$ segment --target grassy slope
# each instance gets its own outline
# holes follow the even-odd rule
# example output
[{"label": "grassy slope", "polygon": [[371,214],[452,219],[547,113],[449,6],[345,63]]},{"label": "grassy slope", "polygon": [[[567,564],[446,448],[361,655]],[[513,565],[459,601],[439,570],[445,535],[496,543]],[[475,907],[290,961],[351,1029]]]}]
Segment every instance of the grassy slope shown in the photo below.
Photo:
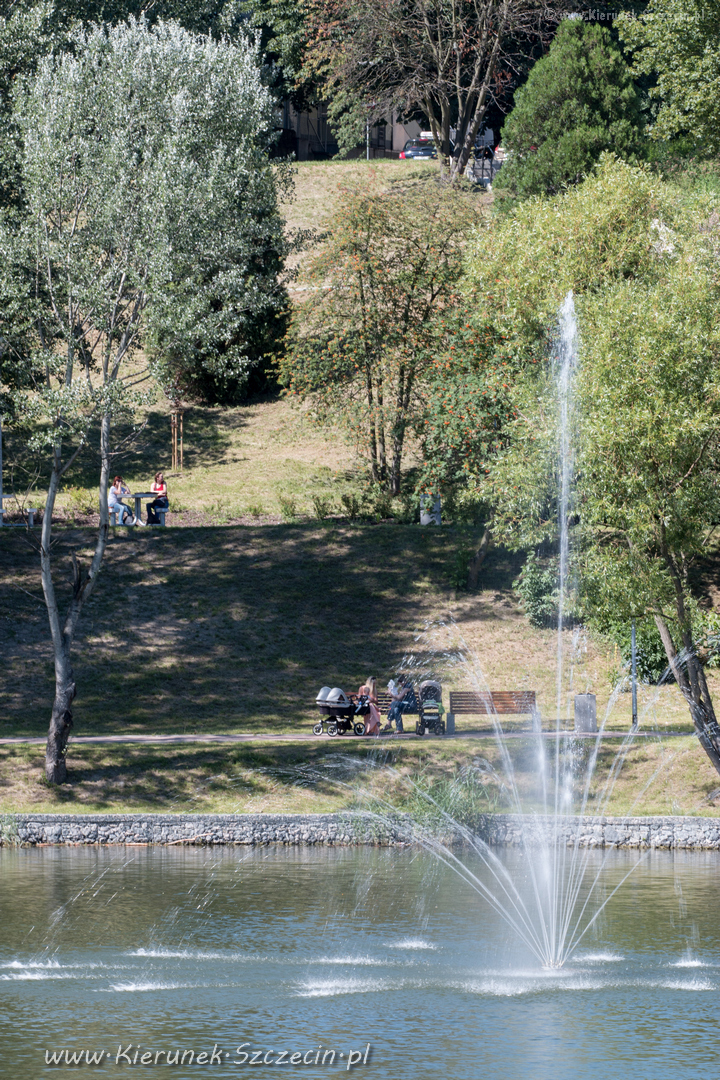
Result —
[{"label": "grassy slope", "polygon": [[[436,785],[435,795],[447,805],[448,783],[472,762],[489,761],[501,772],[498,750],[493,739],[445,741],[435,739],[400,743],[349,738],[338,742],[326,740],[308,743],[241,744],[218,746],[109,747],[75,746],[70,757],[71,784],[51,790],[40,782],[43,749],[23,746],[2,749],[0,756],[0,815],[16,812],[191,812],[195,813],[328,812],[358,805],[360,792],[378,796],[404,806],[412,792],[410,781]],[[617,749],[603,750],[587,811],[620,816],[646,814],[720,815],[713,797],[719,779],[691,736],[682,739],[645,741],[630,749],[609,800],[597,799]],[[532,741],[517,740],[509,744],[525,806],[538,805],[534,760],[537,752]],[[479,808],[503,810],[508,808],[491,782],[488,799]],[[587,754],[587,743],[576,752]]]},{"label": "grassy slope", "polygon": [[[311,515],[314,495],[337,502],[340,493],[362,486],[352,455],[340,441],[316,432],[286,402],[268,401],[230,410],[192,408],[186,416],[185,473],[171,479],[171,523],[189,528],[115,534],[100,585],[81,625],[76,653],[79,694],[76,706],[77,733],[307,730],[314,715],[308,705],[320,684],[337,681],[353,687],[371,672],[383,680],[395,673],[405,653],[433,654],[448,686],[469,686],[470,675],[451,665],[447,653],[461,643],[477,654],[492,688],[535,688],[545,716],[554,713],[554,633],[530,629],[517,609],[510,586],[519,564],[502,553],[494,553],[484,572],[481,594],[456,596],[449,585],[456,552],[472,540],[463,529],[435,531],[395,525],[280,525],[280,498],[295,498],[299,515]],[[40,784],[41,753],[31,748],[0,750],[0,804],[6,809],[97,806],[104,808],[259,808],[252,793],[238,801],[236,780],[211,780],[227,761],[252,770],[255,752],[245,748],[163,749],[74,747],[70,758],[77,786],[70,790],[50,792]],[[44,734],[52,691],[52,664],[35,554],[26,546],[20,532],[0,533],[0,558],[9,570],[0,586],[0,642],[4,678],[0,684],[0,734]],[[289,227],[321,227],[343,183],[373,175],[383,183],[409,175],[405,162],[299,165],[297,198],[288,209]],[[693,812],[716,781],[696,746],[683,743],[673,775],[686,778],[686,798],[670,775],[643,803],[665,813],[672,804]],[[157,467],[168,468],[169,426],[163,407],[151,408],[142,438],[119,465],[132,486],[144,486]],[[606,706],[613,658],[597,641],[581,639],[571,648],[574,690],[596,692],[601,710]],[[674,689],[640,691],[645,725],[689,729],[687,710]],[[338,796],[264,779],[258,774],[259,796],[264,808],[335,805]],[[93,500],[96,479],[90,459],[71,473],[63,500],[70,516]],[[431,750],[416,750],[447,770],[479,751],[477,742],[443,749],[434,741]],[[87,542],[89,534],[77,529],[58,530],[58,581],[65,575],[69,547]],[[640,790],[655,768],[650,749],[635,753],[632,790]],[[630,695],[620,695],[610,716],[611,728],[628,724]],[[456,624],[417,642],[414,636],[425,624],[450,615]],[[306,757],[326,751],[299,744],[262,753]],[[209,523],[230,523],[236,527],[198,528]]]},{"label": "grassy slope", "polygon": [[[281,520],[281,499],[294,498],[299,516],[313,515],[313,497],[330,498],[335,506],[342,492],[362,493],[362,481],[354,452],[337,434],[313,430],[303,412],[284,401],[266,401],[228,410],[189,406],[184,419],[184,473],[169,477],[173,525],[260,521],[276,523]],[[324,229],[344,186],[372,182],[383,188],[397,181],[434,173],[438,164],[358,160],[345,162],[298,163],[294,198],[283,207],[289,232]],[[136,421],[146,423],[139,438],[114,459],[132,490],[145,490],[159,468],[170,474],[171,443],[169,405],[157,391],[154,405],[138,410]],[[97,502],[97,463],[90,453],[68,472],[58,500],[59,515],[87,522],[96,518],[93,512]],[[5,432],[5,475],[13,474],[13,487],[22,491],[24,472],[13,461],[22,454],[22,445],[14,449],[12,432]],[[26,505],[41,506],[45,498],[41,480],[32,490]],[[120,427],[120,437],[130,434],[130,427]],[[303,256],[296,254],[291,262],[297,267]],[[35,469],[30,465],[28,475],[31,480]]]},{"label": "grassy slope", "polygon": [[[78,635],[76,733],[308,731],[314,719],[313,698],[320,684],[338,682],[352,689],[371,672],[384,681],[404,663],[409,670],[437,669],[447,688],[472,686],[472,671],[456,662],[458,649],[477,656],[491,688],[535,688],[546,719],[554,715],[554,633],[529,629],[509,589],[518,563],[500,551],[490,557],[480,594],[455,594],[448,584],[456,550],[468,542],[462,529],[425,530],[414,526],[337,524],[118,532],[112,539],[98,592],[89,607]],[[257,746],[147,747],[71,747],[72,788],[48,790],[41,781],[42,747],[0,747],[0,810],[253,810],[328,809],[348,803],[348,793],[324,784],[297,787],[297,765],[324,755],[376,753],[359,740]],[[44,609],[38,601],[37,560],[19,531],[0,532],[0,557],[13,571],[0,588],[0,608],[5,678],[0,688],[0,735],[44,734],[52,688],[52,669]],[[718,781],[693,739],[651,743],[634,750],[616,792],[615,806],[625,811],[654,772],[660,752],[674,766],[665,768],[635,810],[697,812]],[[427,739],[421,744],[382,746],[413,773],[429,760],[431,769],[449,775],[475,755],[496,756],[492,742],[443,743]],[[576,643],[573,666],[574,689],[596,691],[601,709],[608,703],[610,656],[589,639]],[[643,727],[689,726],[685,707],[672,687],[662,691],[653,708],[654,690],[642,688]],[[63,566],[63,549],[80,544],[90,533],[60,529],[57,566]],[[616,701],[608,726],[625,729],[629,720],[629,694]],[[524,773],[522,742],[512,745]],[[460,725],[477,729],[483,721],[467,718]]]}]

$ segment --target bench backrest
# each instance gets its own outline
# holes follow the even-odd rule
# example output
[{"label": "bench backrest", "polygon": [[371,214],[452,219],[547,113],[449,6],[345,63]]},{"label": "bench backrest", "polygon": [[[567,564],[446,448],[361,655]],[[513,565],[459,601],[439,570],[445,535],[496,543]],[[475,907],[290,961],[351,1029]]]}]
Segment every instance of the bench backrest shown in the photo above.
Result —
[{"label": "bench backrest", "polygon": [[536,695],[534,691],[506,691],[484,692],[450,691],[450,699],[449,712],[454,715],[463,714],[469,715],[516,714],[534,713],[536,709]]},{"label": "bench backrest", "polygon": [[[386,716],[394,698],[388,693],[384,692],[378,692],[377,695],[380,713]],[[404,703],[403,713],[417,714],[417,708],[410,709],[407,707],[407,703]]]}]

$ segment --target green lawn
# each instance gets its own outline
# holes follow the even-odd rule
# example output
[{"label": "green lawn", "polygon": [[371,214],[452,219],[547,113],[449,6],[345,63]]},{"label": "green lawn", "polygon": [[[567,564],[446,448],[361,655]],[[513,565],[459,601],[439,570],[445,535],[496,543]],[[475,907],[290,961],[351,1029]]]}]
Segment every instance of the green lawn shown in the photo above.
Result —
[{"label": "green lawn", "polygon": [[[493,739],[444,741],[436,738],[408,742],[363,740],[352,737],[332,741],[186,746],[72,746],[69,758],[69,783],[59,788],[47,788],[42,779],[43,747],[0,747],[0,830],[3,815],[21,812],[49,813],[172,812],[213,813],[330,812],[358,806],[380,810],[389,802],[403,808],[426,808],[413,785],[420,785],[458,818],[470,812],[509,809],[496,777],[487,771],[487,762],[502,774],[498,749]],[[613,815],[676,814],[715,816],[720,812],[713,796],[718,790],[718,777],[693,738],[645,741],[630,749],[609,801],[600,806],[597,798],[618,749],[607,744],[601,753],[588,811]],[[508,745],[525,807],[538,806],[538,783],[534,772],[537,748],[531,740],[514,740]],[[481,786],[457,784],[460,772],[478,766],[483,769]],[[575,747],[578,785],[583,774],[580,758],[588,756],[590,746]]]},{"label": "green lawn", "polygon": [[[555,715],[555,632],[530,628],[510,587],[521,566],[520,557],[494,550],[485,564],[477,594],[454,591],[457,566],[480,537],[477,529],[450,525],[438,530],[387,521],[352,522],[343,516],[341,496],[352,493],[369,519],[377,517],[356,452],[334,432],[317,431],[302,410],[281,399],[267,399],[229,410],[191,406],[185,415],[185,460],[182,474],[169,476],[171,509],[166,530],[113,530],[98,588],[81,619],[74,656],[78,691],[75,734],[277,732],[308,732],[315,717],[312,701],[321,685],[334,682],[353,690],[371,674],[384,683],[400,670],[439,674],[446,688],[471,688],[478,669],[491,689],[535,689],[545,721]],[[41,784],[42,752],[34,747],[0,751],[0,798],[5,809],[75,807],[129,809],[327,808],[342,804],[345,794],[268,779],[252,754],[295,755],[290,767],[332,751],[308,742],[259,751],[243,747],[70,747],[71,788],[50,792]],[[53,666],[36,551],[22,530],[0,529],[0,637],[0,736],[45,735],[53,689]],[[289,228],[321,227],[345,183],[375,176],[382,185],[409,176],[404,162],[299,165],[297,197],[288,209]],[[60,594],[69,587],[70,549],[88,551],[97,514],[97,462],[89,452],[71,469],[59,498],[54,556]],[[114,462],[134,489],[145,488],[158,468],[169,474],[170,434],[167,404],[159,398],[135,417],[145,425]],[[571,693],[596,692],[601,715],[609,704],[614,652],[590,635],[568,633],[565,650],[573,680],[560,710],[569,719]],[[686,805],[692,813],[715,783],[696,744],[689,743],[672,768],[688,787],[687,798],[674,788],[646,806]],[[642,727],[690,731],[688,709],[675,688],[640,688]],[[431,741],[392,752],[426,757],[448,772],[479,751],[477,743]],[[5,484],[23,490],[22,438],[6,432]],[[608,727],[625,730],[630,718],[630,694],[620,694],[612,706]],[[257,771],[257,787],[227,772],[227,762],[236,762],[239,777]],[[43,505],[42,476],[35,479],[29,505]],[[459,721],[461,731],[479,727],[478,718]],[[398,519],[408,514],[398,499],[391,510]],[[357,739],[351,753],[370,754]]]}]

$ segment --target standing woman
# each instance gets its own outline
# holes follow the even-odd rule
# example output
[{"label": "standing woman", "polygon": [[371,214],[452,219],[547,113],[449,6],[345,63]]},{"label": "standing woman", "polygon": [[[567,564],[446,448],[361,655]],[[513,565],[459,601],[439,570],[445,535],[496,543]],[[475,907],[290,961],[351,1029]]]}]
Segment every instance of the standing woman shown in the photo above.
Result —
[{"label": "standing woman", "polygon": [[147,525],[155,525],[160,523],[160,519],[155,512],[156,509],[167,509],[169,505],[167,490],[167,486],[162,472],[155,473],[155,478],[150,490],[157,496],[152,503],[147,504]]},{"label": "standing woman", "polygon": [[369,678],[366,682],[365,686],[370,711],[365,718],[365,735],[379,735],[380,731],[380,719],[379,704],[376,689],[376,678]]}]

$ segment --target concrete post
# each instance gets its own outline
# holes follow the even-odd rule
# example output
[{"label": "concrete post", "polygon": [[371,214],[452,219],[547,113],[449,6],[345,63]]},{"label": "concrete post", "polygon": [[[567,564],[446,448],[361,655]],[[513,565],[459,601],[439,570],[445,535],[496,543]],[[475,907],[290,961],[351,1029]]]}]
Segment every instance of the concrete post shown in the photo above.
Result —
[{"label": "concrete post", "polygon": [[593,694],[581,694],[574,697],[574,729],[576,733],[589,734],[597,733],[596,696]]},{"label": "concrete post", "polygon": [[441,501],[440,497],[435,498],[431,505],[429,496],[421,496],[420,501],[420,524],[424,526],[432,524],[441,525]]}]

